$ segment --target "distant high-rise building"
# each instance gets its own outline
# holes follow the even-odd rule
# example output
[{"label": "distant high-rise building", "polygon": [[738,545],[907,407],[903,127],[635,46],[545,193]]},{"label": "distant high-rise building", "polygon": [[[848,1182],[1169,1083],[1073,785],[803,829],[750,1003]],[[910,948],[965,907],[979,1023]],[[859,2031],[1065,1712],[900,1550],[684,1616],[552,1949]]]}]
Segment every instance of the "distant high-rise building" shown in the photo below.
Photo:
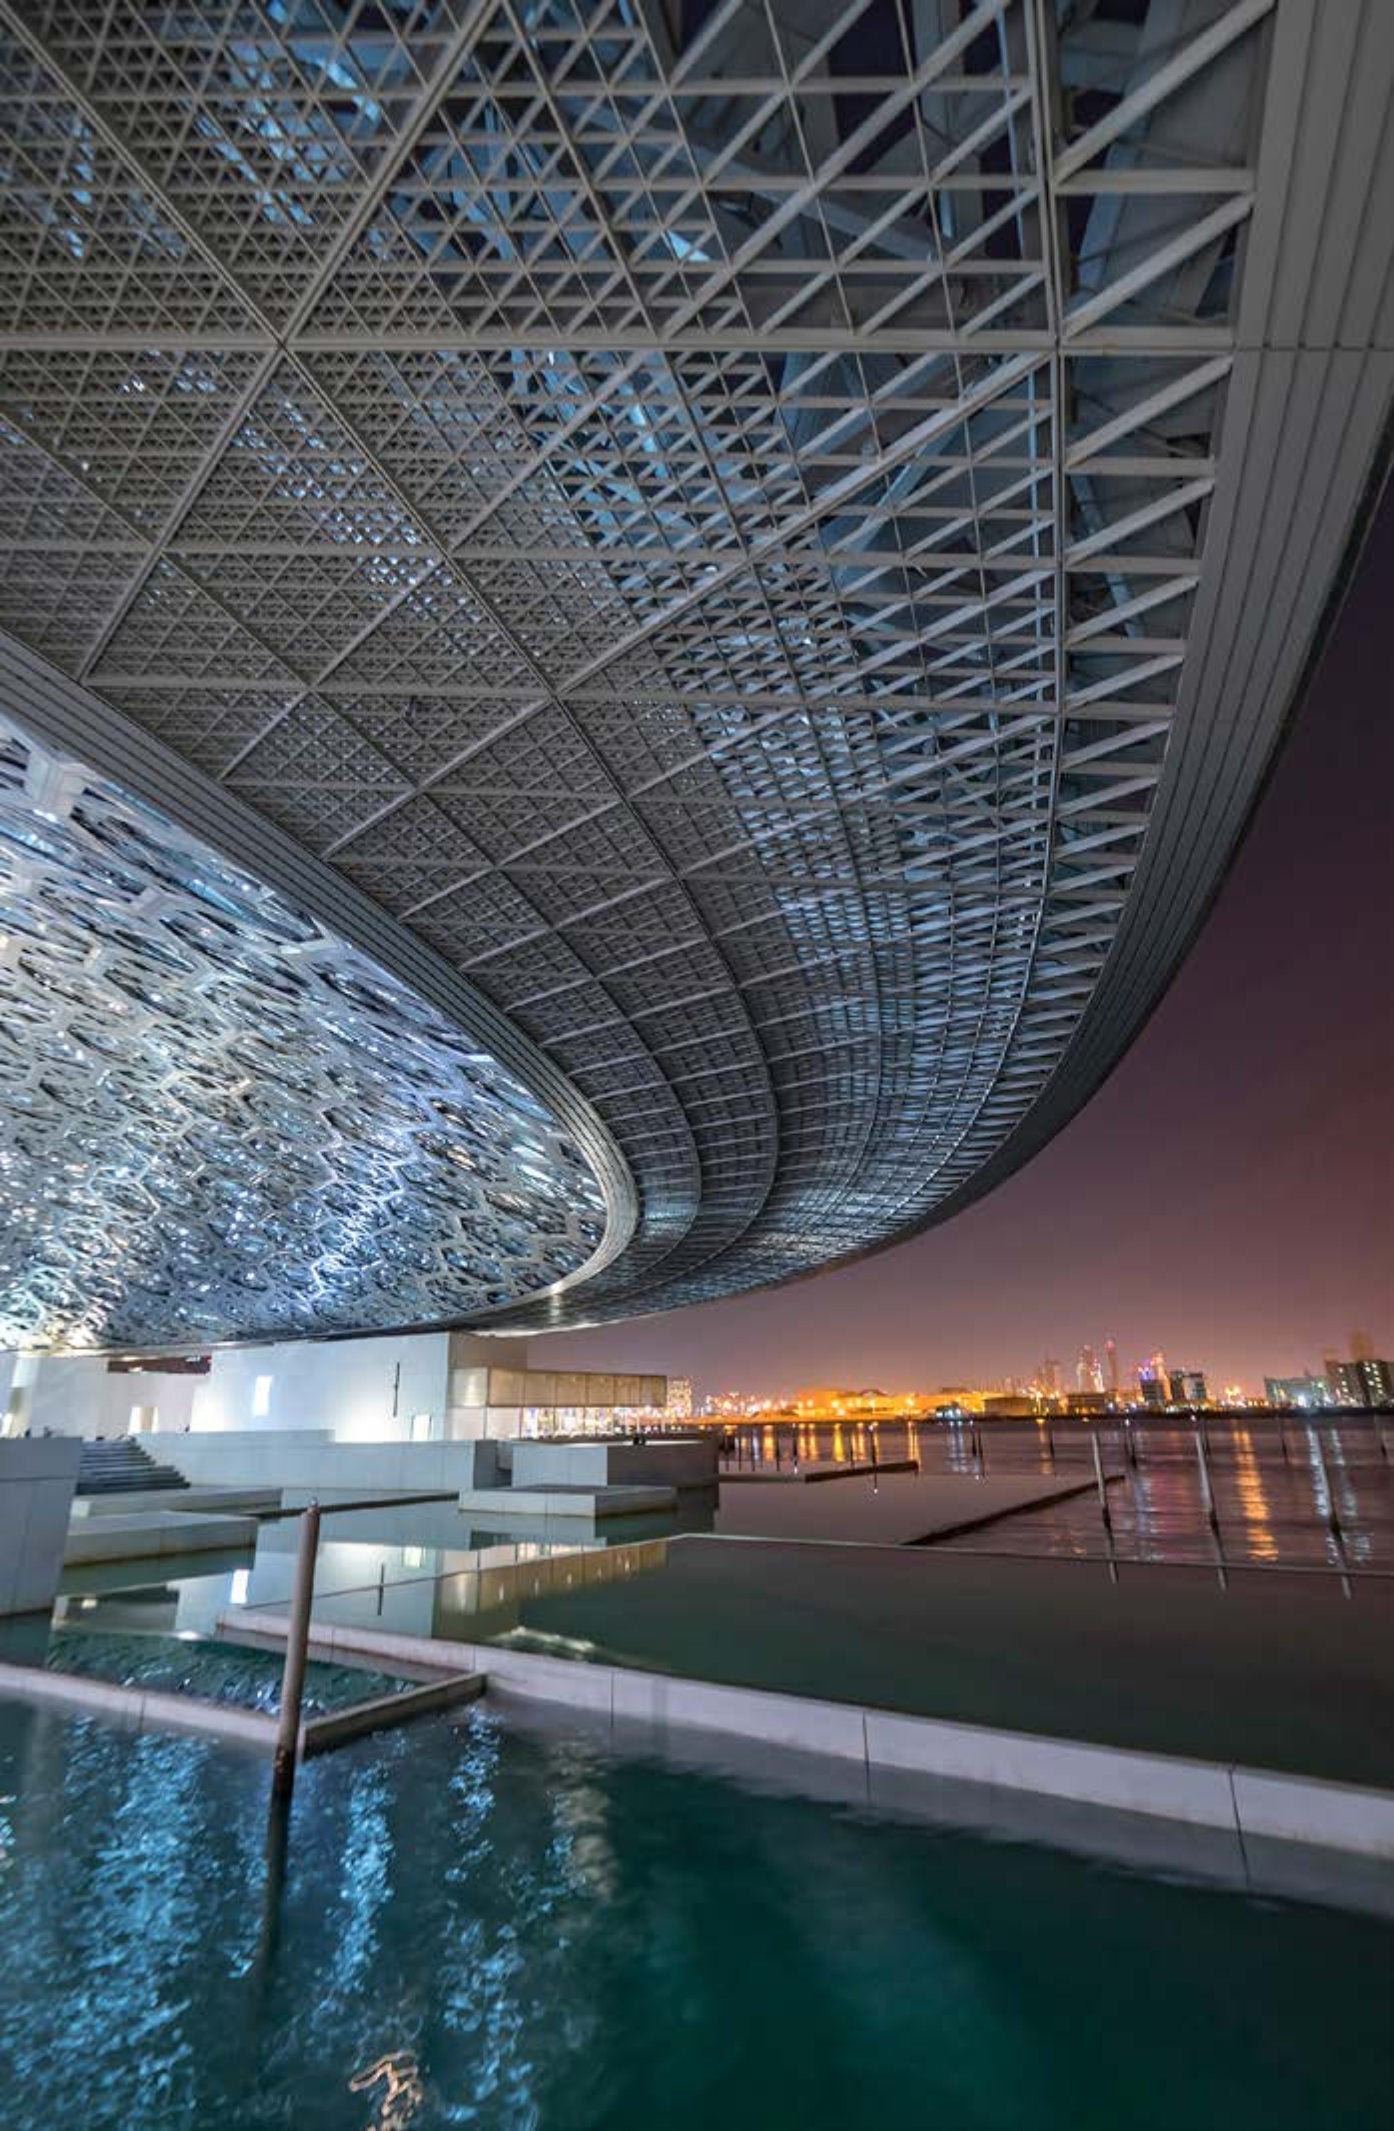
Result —
[{"label": "distant high-rise building", "polygon": [[1368,1332],[1353,1330],[1350,1335],[1350,1351],[1352,1359],[1358,1363],[1369,1362],[1375,1359],[1373,1343]]},{"label": "distant high-rise building", "polygon": [[1048,1395],[1057,1395],[1060,1389],[1060,1363],[1057,1358],[1046,1357],[1042,1365],[1042,1387]]},{"label": "distant high-rise building", "polygon": [[1331,1404],[1358,1406],[1363,1403],[1359,1366],[1353,1361],[1341,1360],[1333,1355],[1324,1357],[1324,1368]]},{"label": "distant high-rise building", "polygon": [[1104,1413],[1108,1410],[1109,1401],[1106,1393],[1101,1390],[1091,1388],[1067,1394],[1066,1405],[1068,1413],[1075,1415],[1084,1415]]},{"label": "distant high-rise building", "polygon": [[1110,1394],[1116,1397],[1119,1389],[1119,1374],[1116,1342],[1111,1337],[1106,1340],[1105,1348],[1107,1381],[1107,1387]]},{"label": "distant high-rise building", "polygon": [[1085,1345],[1079,1351],[1076,1370],[1077,1386],[1079,1392],[1102,1393],[1104,1389],[1103,1371],[1093,1346]]},{"label": "distant high-rise building", "polygon": [[1371,1355],[1356,1359],[1365,1395],[1365,1403],[1369,1408],[1394,1405],[1394,1362]]},{"label": "distant high-rise building", "polygon": [[1307,1371],[1299,1376],[1283,1379],[1265,1377],[1265,1395],[1269,1404],[1278,1409],[1318,1410],[1326,1406],[1331,1395],[1327,1378]]},{"label": "distant high-rise building", "polygon": [[1367,1409],[1394,1404],[1394,1364],[1384,1358],[1368,1357],[1334,1361],[1328,1369],[1327,1378],[1333,1403]]},{"label": "distant high-rise building", "polygon": [[1139,1391],[1144,1406],[1158,1409],[1165,1408],[1168,1396],[1168,1386],[1164,1359],[1160,1351],[1138,1365],[1137,1376]]}]

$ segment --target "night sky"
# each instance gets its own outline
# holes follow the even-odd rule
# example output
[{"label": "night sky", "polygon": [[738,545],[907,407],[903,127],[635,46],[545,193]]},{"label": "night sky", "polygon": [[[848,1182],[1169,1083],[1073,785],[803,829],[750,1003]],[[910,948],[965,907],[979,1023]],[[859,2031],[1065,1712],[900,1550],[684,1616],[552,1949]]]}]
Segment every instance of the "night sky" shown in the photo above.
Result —
[{"label": "night sky", "polygon": [[1047,1353],[1073,1371],[1079,1345],[1116,1338],[1122,1370],[1160,1346],[1167,1359],[1261,1391],[1263,1375],[1320,1366],[1324,1348],[1347,1353],[1352,1327],[1369,1332],[1380,1355],[1394,1350],[1394,540],[1394,493],[1387,495],[1349,596],[1245,844],[1189,960],[1138,1041],[1097,1096],[1034,1161],[980,1204],[927,1234],[860,1264],[777,1290],[541,1343],[547,1363],[656,1369],[693,1376],[699,1392],[739,1387],[766,1394],[819,1383],[899,1389],[1029,1376]]}]

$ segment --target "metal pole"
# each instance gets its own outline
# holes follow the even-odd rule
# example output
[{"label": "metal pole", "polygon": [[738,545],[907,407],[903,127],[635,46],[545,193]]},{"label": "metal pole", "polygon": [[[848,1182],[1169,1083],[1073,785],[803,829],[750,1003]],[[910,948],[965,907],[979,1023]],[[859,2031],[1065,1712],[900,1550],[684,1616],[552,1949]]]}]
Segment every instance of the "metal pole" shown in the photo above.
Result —
[{"label": "metal pole", "polygon": [[1196,1433],[1196,1448],[1201,1485],[1202,1499],[1210,1528],[1218,1534],[1219,1525],[1202,1432],[1198,1426]]},{"label": "metal pole", "polygon": [[1056,1469],[1056,1454],[1051,1423],[1047,1420],[1045,1433],[1046,1443],[1050,1461],[1050,1468],[1053,1474]]},{"label": "metal pole", "polygon": [[317,1502],[311,1502],[302,1515],[293,1592],[288,1627],[272,1785],[273,1798],[289,1799],[293,1789],[298,1750],[302,1702],[321,1512]]},{"label": "metal pole", "polygon": [[1340,1540],[1341,1527],[1319,1431],[1314,1428],[1311,1433],[1322,1483],[1327,1499],[1327,1525],[1333,1536]]},{"label": "metal pole", "polygon": [[1105,1530],[1111,1534],[1112,1530],[1111,1516],[1107,1496],[1107,1490],[1098,1435],[1091,1435],[1091,1443],[1102,1519]]}]

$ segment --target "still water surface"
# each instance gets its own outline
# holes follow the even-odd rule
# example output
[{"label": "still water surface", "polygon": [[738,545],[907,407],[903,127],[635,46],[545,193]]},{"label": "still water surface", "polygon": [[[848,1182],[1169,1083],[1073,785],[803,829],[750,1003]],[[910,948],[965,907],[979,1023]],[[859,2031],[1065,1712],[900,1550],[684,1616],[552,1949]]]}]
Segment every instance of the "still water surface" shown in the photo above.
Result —
[{"label": "still water surface", "polygon": [[617,1761],[586,1740],[511,1735],[486,1713],[372,1739],[309,1766],[301,1775],[280,1902],[267,1897],[265,1764],[196,1740],[124,1735],[43,1711],[0,1710],[0,2072],[7,2131],[213,2131],[426,2131],[461,2124],[487,2131],[849,2130],[900,2124],[963,2131],[1333,2130],[1381,2123],[1394,2071],[1389,1992],[1394,1935],[1374,1920],[1138,1877],[1024,1845],[886,1822],[642,1760]]},{"label": "still water surface", "polygon": [[[1202,1424],[1177,1416],[1086,1424],[1057,1420],[1052,1426],[994,1421],[958,1425],[901,1423],[743,1427],[734,1431],[740,1457],[725,1460],[724,1471],[788,1473],[796,1450],[802,1464],[867,1462],[875,1450],[881,1462],[912,1458],[923,1474],[1028,1475],[1065,1484],[1092,1479],[1095,1442],[1109,1485],[1111,1529],[1105,1532],[1093,1489],[943,1543],[962,1551],[1083,1558],[1115,1554],[1122,1560],[1319,1568],[1352,1573],[1394,1571],[1394,1418],[1352,1414],[1339,1420],[1211,1415]],[[1207,1512],[1206,1484],[1217,1516],[1212,1529]]]}]

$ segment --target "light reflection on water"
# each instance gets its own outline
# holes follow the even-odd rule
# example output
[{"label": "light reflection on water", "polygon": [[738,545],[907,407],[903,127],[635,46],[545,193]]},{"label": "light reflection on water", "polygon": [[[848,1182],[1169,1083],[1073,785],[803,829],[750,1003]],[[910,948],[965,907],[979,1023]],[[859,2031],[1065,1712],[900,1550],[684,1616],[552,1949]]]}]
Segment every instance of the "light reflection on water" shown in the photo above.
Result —
[{"label": "light reflection on water", "polygon": [[1391,1935],[1374,1921],[1142,1879],[1022,1845],[888,1823],[653,1763],[612,1760],[588,1740],[511,1736],[486,1714],[378,1737],[306,1766],[296,1793],[278,1913],[268,1915],[265,1767],[199,1740],[128,1736],[41,1712],[0,1709],[0,1785],[11,1826],[11,1869],[0,1877],[0,2051],[7,2063],[5,2131],[273,2131],[425,2131],[468,2123],[478,2131],[711,2131],[858,2131],[897,2123],[992,2131],[1172,2131],[1222,2120],[1229,2131],[1300,2131],[1378,2122],[1392,2066],[1384,1994]]},{"label": "light reflection on water", "polygon": [[353,2075],[348,2082],[351,2092],[372,2094],[380,2087],[368,2131],[402,2131],[413,2120],[425,2097],[417,2060],[410,2051],[397,2051],[383,2056]]},{"label": "light reflection on water", "polygon": [[[554,1520],[549,1536],[530,1536],[523,1519],[515,1531],[482,1527],[447,1502],[325,1512],[316,1571],[316,1616],[322,1623],[362,1625],[389,1632],[460,1639],[505,1631],[517,1622],[522,1603],[551,1591],[623,1576],[661,1561],[665,1541],[641,1537],[656,1525],[676,1530],[684,1516],[627,1518],[600,1532],[581,1519]],[[123,1562],[69,1572],[55,1620],[92,1629],[173,1637],[210,1637],[220,1618],[239,1609],[279,1611],[290,1603],[299,1520],[289,1518],[260,1524],[253,1555],[212,1571],[190,1556],[183,1574],[166,1571],[164,1581],[149,1583],[150,1564]],[[710,1495],[684,1512],[687,1523],[711,1525]]]},{"label": "light reflection on water", "polygon": [[[1115,1418],[1088,1426],[1056,1420],[1051,1425],[1007,1422],[849,1425],[842,1422],[736,1428],[741,1458],[726,1461],[729,1472],[765,1466],[774,1477],[777,1453],[788,1467],[796,1449],[801,1465],[823,1460],[867,1462],[874,1442],[882,1470],[895,1458],[914,1458],[922,1475],[1037,1475],[1066,1484],[1090,1478],[1094,1437],[1099,1440],[1106,1472],[1122,1477],[1110,1494],[1114,1547],[1120,1559],[1210,1563],[1216,1551],[1205,1513],[1193,1424],[1177,1416],[1134,1423],[1130,1458],[1122,1423]],[[1204,1422],[1208,1467],[1220,1521],[1220,1547],[1226,1562],[1394,1570],[1394,1512],[1387,1426],[1373,1417],[1354,1414],[1318,1425],[1268,1417],[1257,1423],[1215,1415]],[[1089,1491],[945,1542],[956,1551],[1100,1557],[1109,1551],[1093,1494]],[[910,1484],[893,1476],[881,1479],[882,1489],[907,1490]]]},{"label": "light reflection on water", "polygon": [[1234,1431],[1235,1487],[1247,1529],[1247,1548],[1249,1557],[1258,1561],[1276,1561],[1279,1557],[1277,1539],[1272,1525],[1268,1500],[1250,1432],[1238,1426]]}]

